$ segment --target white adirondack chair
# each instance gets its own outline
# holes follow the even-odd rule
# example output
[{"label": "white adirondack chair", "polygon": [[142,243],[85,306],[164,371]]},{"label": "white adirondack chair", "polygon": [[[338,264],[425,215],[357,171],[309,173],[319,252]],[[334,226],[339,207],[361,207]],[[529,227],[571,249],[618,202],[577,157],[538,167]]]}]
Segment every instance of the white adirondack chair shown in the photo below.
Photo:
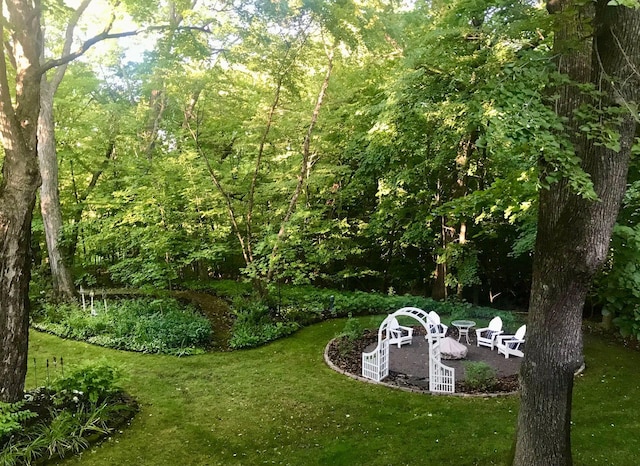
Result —
[{"label": "white adirondack chair", "polygon": [[[439,316],[435,311],[430,311],[428,315],[431,322],[429,322],[429,328],[428,330],[430,335],[435,335],[439,336],[443,338],[445,337],[448,330],[448,326],[442,324]],[[427,334],[426,338],[430,337]]]},{"label": "white adirondack chair", "polygon": [[482,346],[486,346],[493,350],[495,346],[497,336],[503,333],[502,326],[502,321],[500,317],[496,315],[490,322],[488,327],[476,329],[477,343],[478,347]]},{"label": "white adirondack chair", "polygon": [[522,325],[516,332],[515,335],[501,335],[497,337],[496,345],[498,352],[505,355],[506,359],[511,355],[523,358],[524,354],[520,349],[521,344],[525,341],[524,339],[526,331],[526,325]]},{"label": "white adirondack chair", "polygon": [[388,328],[389,336],[389,345],[396,344],[400,349],[403,344],[411,344],[413,336],[413,328],[400,325],[394,316],[390,321]]}]

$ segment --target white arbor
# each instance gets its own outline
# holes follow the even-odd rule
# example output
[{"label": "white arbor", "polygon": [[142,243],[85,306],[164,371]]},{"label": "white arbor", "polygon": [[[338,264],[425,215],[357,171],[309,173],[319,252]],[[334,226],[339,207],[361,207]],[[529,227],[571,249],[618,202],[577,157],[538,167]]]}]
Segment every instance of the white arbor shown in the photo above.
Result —
[{"label": "white arbor", "polygon": [[447,393],[455,393],[455,369],[441,364],[441,357],[440,344],[441,334],[429,332],[429,327],[435,325],[428,313],[421,309],[413,307],[404,307],[387,316],[380,326],[378,334],[378,344],[372,352],[366,352],[362,354],[362,376],[377,381],[381,380],[388,376],[389,370],[389,357],[390,323],[399,316],[407,316],[416,320],[425,328],[429,347],[429,388],[430,392]]}]

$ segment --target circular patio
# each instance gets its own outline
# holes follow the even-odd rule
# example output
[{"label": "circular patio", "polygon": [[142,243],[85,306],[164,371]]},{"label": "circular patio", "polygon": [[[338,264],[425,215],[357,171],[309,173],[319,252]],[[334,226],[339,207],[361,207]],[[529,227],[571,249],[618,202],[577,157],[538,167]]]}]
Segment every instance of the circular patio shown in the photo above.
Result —
[{"label": "circular patio", "polygon": [[[455,369],[455,394],[471,394],[482,395],[515,393],[519,388],[518,375],[522,359],[518,357],[506,358],[497,351],[476,345],[475,333],[470,333],[470,345],[465,345],[468,350],[467,355],[464,359],[457,360],[443,359],[442,363]],[[412,344],[406,344],[399,348],[395,345],[389,345],[389,375],[380,382],[386,385],[417,391],[429,392],[429,344],[421,327],[415,326]],[[329,366],[356,379],[371,381],[362,377],[362,353],[372,351],[377,346],[377,331],[367,330],[361,339],[355,342],[349,351],[341,350],[340,338],[333,339],[325,348],[325,359]],[[486,363],[496,371],[497,384],[490,391],[481,391],[465,385],[465,369],[464,365],[466,361]],[[449,329],[448,336],[457,339],[458,334],[456,329]]]},{"label": "circular patio", "polygon": [[[428,387],[428,376],[429,346],[423,335],[415,335],[411,344],[404,345],[400,348],[394,345],[390,347],[390,355],[389,370],[393,372],[392,377],[398,377],[398,373],[403,375],[399,376],[418,385],[424,385]],[[522,359],[517,357],[506,358],[496,350],[492,350],[486,347],[476,347],[475,336],[470,335],[470,344],[466,346],[468,350],[467,356],[463,359],[455,360],[451,359],[443,360],[444,364],[455,369],[456,382],[464,381],[465,377],[464,363],[468,361],[477,362],[484,362],[496,370],[496,375],[500,378],[518,375]],[[377,341],[366,346],[365,351],[370,351],[376,346]],[[457,336],[456,331],[449,331],[449,336]]]}]

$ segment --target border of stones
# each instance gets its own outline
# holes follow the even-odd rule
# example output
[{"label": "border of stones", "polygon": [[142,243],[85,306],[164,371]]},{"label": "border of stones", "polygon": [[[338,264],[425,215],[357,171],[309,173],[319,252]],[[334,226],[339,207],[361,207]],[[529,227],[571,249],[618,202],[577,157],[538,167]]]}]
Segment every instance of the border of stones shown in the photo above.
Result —
[{"label": "border of stones", "polygon": [[435,393],[425,390],[415,388],[405,387],[399,385],[388,383],[383,381],[377,382],[349,372],[342,369],[335,365],[330,359],[328,353],[330,345],[336,339],[334,338],[327,343],[324,350],[324,361],[334,371],[358,381],[377,385],[381,385],[390,388],[407,392],[418,393],[435,396],[453,396],[469,398],[492,398],[516,395],[520,392],[519,391],[496,393],[480,393],[476,394],[466,393]]},{"label": "border of stones", "polygon": [[[358,381],[377,385],[381,385],[390,388],[407,392],[418,393],[435,396],[455,396],[465,398],[493,398],[519,395],[519,390],[510,392],[494,393],[480,393],[476,394],[466,393],[454,393],[450,394],[444,393],[434,393],[427,390],[423,390],[415,388],[405,387],[381,381],[377,382],[349,372],[342,369],[335,365],[329,358],[329,346],[337,339],[333,337],[327,344],[324,349],[323,358],[328,367],[341,374]],[[582,374],[586,367],[584,362],[574,374],[574,376]]]}]

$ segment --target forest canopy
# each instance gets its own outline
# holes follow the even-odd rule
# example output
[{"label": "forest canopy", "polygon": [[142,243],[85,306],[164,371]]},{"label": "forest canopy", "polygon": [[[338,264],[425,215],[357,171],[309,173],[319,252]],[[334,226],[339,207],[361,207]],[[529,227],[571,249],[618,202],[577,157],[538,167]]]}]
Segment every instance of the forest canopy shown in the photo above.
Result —
[{"label": "forest canopy", "polygon": [[[534,2],[477,1],[433,2],[402,4],[391,2],[224,2],[155,5],[145,2],[119,6],[110,34],[136,31],[117,40],[104,40],[69,65],[53,100],[61,214],[60,249],[76,286],[151,286],[164,288],[204,279],[223,277],[427,295],[439,298],[455,295],[484,304],[527,307],[539,191],[567,176],[574,191],[594,198],[589,176],[582,171],[570,141],[562,138],[562,120],[553,112],[554,89],[563,79],[552,62],[552,23],[544,7]],[[55,57],[73,9],[47,9],[46,51]],[[43,288],[51,281],[43,221],[36,213],[33,244],[38,282]],[[78,26],[85,37],[108,26],[86,11]],[[615,135],[585,121],[582,129],[604,144],[616,145]],[[627,212],[635,212],[636,199],[627,196]],[[540,159],[548,172],[539,173]]]}]

